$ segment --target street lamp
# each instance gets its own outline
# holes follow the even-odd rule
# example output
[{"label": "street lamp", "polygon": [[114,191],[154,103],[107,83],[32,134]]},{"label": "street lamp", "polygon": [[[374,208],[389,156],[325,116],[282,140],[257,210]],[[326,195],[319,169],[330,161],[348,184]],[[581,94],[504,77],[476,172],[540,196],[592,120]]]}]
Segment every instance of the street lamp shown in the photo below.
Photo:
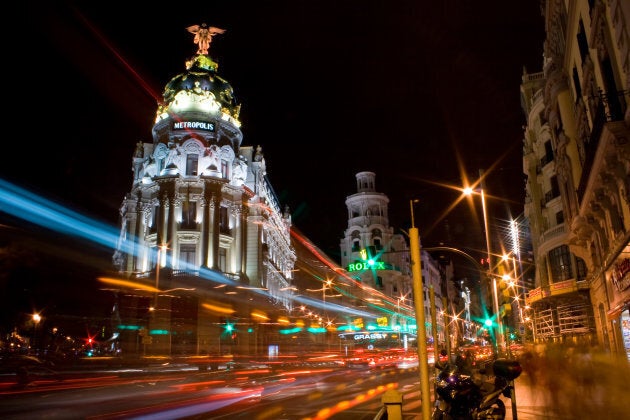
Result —
[{"label": "street lamp", "polygon": [[[492,273],[493,269],[491,255],[491,245],[488,224],[487,212],[484,189],[480,187],[479,192],[481,198],[483,218],[484,218],[484,224],[486,247],[487,255],[488,271],[487,275],[492,279],[492,287],[493,309],[496,318],[497,330],[495,347],[497,352],[503,347],[503,327],[499,309],[497,285],[496,277]],[[471,187],[467,187],[462,191],[466,195],[472,195],[474,191]]]},{"label": "street lamp", "polygon": [[[155,269],[155,290],[153,306],[149,308],[151,315],[151,319],[152,325],[150,329],[155,330],[154,334],[159,334],[159,336],[151,336],[149,341],[153,346],[153,352],[156,353],[164,350],[170,357],[172,348],[172,321],[167,306],[168,297],[164,297],[164,291],[160,291],[160,281],[161,269],[166,258],[167,247],[166,243],[157,245],[156,257],[157,261]],[[164,334],[168,334],[168,341],[164,342],[160,338]]]},{"label": "street lamp", "polygon": [[154,302],[154,308],[157,309],[158,303],[159,286],[160,280],[160,269],[162,264],[163,254],[166,249],[166,245],[159,245],[157,248],[157,262],[156,266],[155,285],[156,292]]},{"label": "street lamp", "polygon": [[37,328],[41,320],[42,319],[40,314],[35,312],[32,316],[33,326],[33,342],[31,347],[35,347],[36,342]]},{"label": "street lamp", "polygon": [[401,309],[400,311],[401,302],[404,304],[406,298],[405,295],[400,294],[402,295],[398,297],[397,298],[397,322],[400,327],[401,321]]},{"label": "street lamp", "polygon": [[414,305],[416,314],[418,353],[418,363],[420,375],[421,391],[422,404],[421,404],[423,420],[429,420],[431,416],[430,410],[431,406],[429,385],[428,362],[424,302],[423,284],[421,272],[421,260],[420,237],[419,232],[414,223],[414,204],[420,200],[410,200],[411,224],[409,231],[411,258],[411,262],[413,281]]},{"label": "street lamp", "polygon": [[332,284],[332,280],[331,279],[327,279],[324,283],[322,289],[322,293],[324,308],[325,313],[326,311],[326,290],[327,288],[331,288]]}]

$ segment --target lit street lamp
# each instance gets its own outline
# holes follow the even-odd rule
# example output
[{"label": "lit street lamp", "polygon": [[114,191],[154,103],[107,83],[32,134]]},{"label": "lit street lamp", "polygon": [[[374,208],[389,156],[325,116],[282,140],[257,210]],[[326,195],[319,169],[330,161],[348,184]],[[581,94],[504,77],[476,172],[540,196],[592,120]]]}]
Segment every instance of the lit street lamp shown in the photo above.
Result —
[{"label": "lit street lamp", "polygon": [[42,319],[40,314],[35,312],[32,316],[33,326],[33,336],[32,340],[33,342],[31,346],[33,348],[35,347],[36,343],[36,338],[38,326]]},{"label": "lit street lamp", "polygon": [[[492,287],[493,309],[494,315],[496,319],[497,328],[495,350],[498,352],[503,346],[504,341],[503,338],[503,327],[499,309],[497,283],[496,276],[493,275],[492,271],[493,269],[491,255],[491,245],[488,224],[487,212],[484,189],[483,187],[478,190],[481,198],[483,216],[487,256],[488,270],[487,276],[492,279]],[[466,187],[463,191],[464,194],[470,196],[474,192],[472,188]]]},{"label": "lit street lamp", "polygon": [[147,337],[147,342],[153,345],[152,351],[155,355],[160,352],[164,352],[169,356],[171,355],[172,345],[172,321],[166,303],[169,297],[159,297],[164,294],[160,289],[160,280],[161,269],[166,258],[166,252],[168,248],[165,244],[157,245],[157,261],[155,271],[155,292],[153,306],[149,308],[152,324],[150,330],[159,331],[160,336],[166,334],[168,335],[168,341],[161,340],[159,336],[155,335]]}]

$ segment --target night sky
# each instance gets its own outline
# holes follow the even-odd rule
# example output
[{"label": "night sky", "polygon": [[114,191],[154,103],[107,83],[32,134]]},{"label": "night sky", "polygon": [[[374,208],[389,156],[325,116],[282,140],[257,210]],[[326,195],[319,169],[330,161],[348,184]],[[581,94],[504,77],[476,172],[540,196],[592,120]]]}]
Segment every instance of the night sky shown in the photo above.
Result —
[{"label": "night sky", "polygon": [[[243,145],[262,145],[270,181],[282,205],[290,205],[294,225],[332,258],[339,260],[339,242],[347,225],[346,196],[356,193],[356,172],[375,171],[377,189],[390,197],[390,224],[398,231],[410,225],[409,199],[419,198],[414,215],[425,247],[442,243],[477,251],[484,243],[481,218],[462,202],[444,216],[444,212],[459,195],[440,184],[460,185],[464,177],[476,179],[479,169],[485,169],[491,229],[523,212],[522,138],[525,119],[520,107],[519,87],[524,66],[530,73],[541,71],[544,28],[539,3],[531,0],[455,1],[367,1],[342,0],[228,1],[154,3],[141,7],[129,1],[28,2],[5,14],[23,27],[5,38],[5,89],[9,114],[5,112],[4,163],[0,167],[0,177],[92,217],[116,226],[120,205],[132,182],[131,157],[137,141],[149,142],[158,101],[168,80],[185,70],[185,61],[197,52],[187,26],[204,23],[227,30],[211,43],[210,54],[219,64],[218,74],[231,84],[241,107]],[[112,250],[96,249],[97,254],[111,261]],[[3,225],[20,225],[20,221],[0,216]]]}]

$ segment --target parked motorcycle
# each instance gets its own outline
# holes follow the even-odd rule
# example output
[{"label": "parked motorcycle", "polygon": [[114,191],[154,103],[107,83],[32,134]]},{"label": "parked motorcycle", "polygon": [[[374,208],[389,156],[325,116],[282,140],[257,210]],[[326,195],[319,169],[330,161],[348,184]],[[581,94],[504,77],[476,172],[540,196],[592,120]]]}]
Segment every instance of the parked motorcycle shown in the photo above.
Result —
[{"label": "parked motorcycle", "polygon": [[470,374],[462,373],[462,367],[456,364],[444,363],[436,363],[436,367],[440,372],[435,379],[435,404],[432,416],[433,420],[476,420],[485,419],[504,420],[506,415],[506,408],[501,396],[509,398],[512,396],[513,382],[522,372],[522,368],[517,360],[497,359],[492,364],[492,374],[494,378],[494,383],[491,390],[484,390],[481,383],[475,382]]}]

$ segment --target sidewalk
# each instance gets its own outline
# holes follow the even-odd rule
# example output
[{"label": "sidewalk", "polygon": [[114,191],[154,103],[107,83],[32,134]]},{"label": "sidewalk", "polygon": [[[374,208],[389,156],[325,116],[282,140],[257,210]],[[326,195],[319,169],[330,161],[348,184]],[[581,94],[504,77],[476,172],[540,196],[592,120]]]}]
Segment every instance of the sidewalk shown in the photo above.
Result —
[{"label": "sidewalk", "polygon": [[[515,385],[516,415],[517,420],[523,420],[558,419],[557,415],[549,410],[545,405],[545,402],[540,390],[533,390],[527,383],[527,379],[521,376],[514,381]],[[513,414],[512,403],[511,399],[502,397],[506,407],[506,420],[514,420],[515,418]]]}]

